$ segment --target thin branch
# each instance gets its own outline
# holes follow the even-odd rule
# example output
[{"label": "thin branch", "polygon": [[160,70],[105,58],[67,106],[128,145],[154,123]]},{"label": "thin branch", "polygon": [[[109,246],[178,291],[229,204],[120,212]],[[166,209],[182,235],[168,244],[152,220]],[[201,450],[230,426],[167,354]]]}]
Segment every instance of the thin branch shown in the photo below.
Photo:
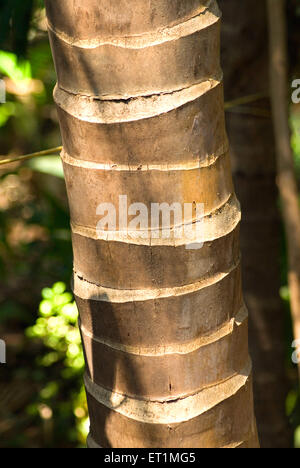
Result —
[{"label": "thin branch", "polygon": [[229,108],[228,107],[227,112],[240,114],[251,115],[258,117],[269,118],[271,117],[271,114],[269,110],[264,108],[254,107],[243,106],[241,107],[235,107]]},{"label": "thin branch", "polygon": [[257,94],[253,94],[245,96],[229,101],[225,102],[225,107],[224,105],[225,110],[235,107],[236,107],[258,101],[265,98],[269,97],[269,93],[255,93]]},{"label": "thin branch", "polygon": [[[18,156],[11,158],[0,160],[0,166],[10,164],[16,162],[25,161],[34,158],[43,156],[52,155],[59,153],[62,149],[61,145],[60,147],[57,147],[42,151],[29,154],[25,155]],[[2,156],[5,157],[7,156]]]}]

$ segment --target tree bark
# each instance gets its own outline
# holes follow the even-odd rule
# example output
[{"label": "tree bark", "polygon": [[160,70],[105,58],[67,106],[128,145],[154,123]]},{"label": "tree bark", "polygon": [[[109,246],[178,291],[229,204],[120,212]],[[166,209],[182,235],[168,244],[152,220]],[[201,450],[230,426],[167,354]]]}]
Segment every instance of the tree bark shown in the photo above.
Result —
[{"label": "tree bark", "polygon": [[[239,236],[240,210],[233,189],[224,120],[222,78],[219,63],[220,13],[215,1],[203,0],[170,1],[166,0],[100,1],[46,0],[49,30],[58,79],[54,95],[58,109],[64,148],[62,153],[71,214],[74,255],[74,291],[79,309],[87,369],[85,380],[91,423],[88,447],[195,447],[206,448],[229,447],[258,447],[253,407],[251,372],[247,340],[247,312],[243,303],[240,283]],[[97,208],[103,201],[119,208],[119,195],[126,195],[128,204],[143,203],[150,213],[152,203],[204,204],[204,212],[198,218],[195,208],[183,224],[202,224],[202,234],[193,240],[203,242],[202,248],[189,249],[187,236],[176,237],[173,219],[171,238],[164,237],[160,223],[157,236],[149,229],[142,238],[126,231],[123,220],[118,219],[116,231],[97,231]]]},{"label": "tree bark", "polygon": [[[279,220],[277,206],[275,141],[273,133],[269,99],[265,98],[247,105],[249,108],[246,114],[241,114],[237,108],[227,114],[227,126],[231,148],[235,186],[242,205],[243,215],[241,230],[242,265],[244,293],[250,316],[250,350],[254,365],[254,385],[255,405],[260,441],[263,448],[286,448],[291,446],[291,433],[285,413],[285,402],[287,391],[285,368],[284,337],[284,312],[279,296],[280,280],[279,257]],[[266,2],[259,0],[244,0],[242,4],[237,0],[220,0],[220,6],[223,12],[222,53],[226,101],[231,101],[244,96],[269,92],[268,41],[266,41],[268,26]],[[259,117],[257,109],[269,112],[269,116]]]}]

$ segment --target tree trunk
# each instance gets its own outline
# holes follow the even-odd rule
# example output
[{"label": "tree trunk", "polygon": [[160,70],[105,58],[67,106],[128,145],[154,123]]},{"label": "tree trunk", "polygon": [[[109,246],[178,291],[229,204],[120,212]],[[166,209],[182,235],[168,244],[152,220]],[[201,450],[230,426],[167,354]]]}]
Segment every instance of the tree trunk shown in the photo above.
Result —
[{"label": "tree trunk", "polygon": [[[270,67],[273,119],[276,138],[278,185],[281,198],[284,223],[287,242],[288,260],[288,279],[289,283],[291,308],[295,341],[298,347],[300,340],[300,218],[299,195],[293,154],[290,141],[290,136],[288,102],[288,62],[286,20],[286,0],[268,0],[270,49]],[[300,380],[300,360],[298,366],[299,382]]]},{"label": "tree trunk", "polygon": [[[265,448],[286,448],[291,446],[291,436],[285,412],[285,400],[288,392],[285,371],[284,334],[284,313],[279,296],[280,280],[279,257],[279,223],[277,205],[275,146],[272,125],[269,98],[252,102],[246,114],[241,114],[238,109],[227,113],[227,127],[230,141],[235,185],[242,205],[243,217],[241,228],[241,239],[244,293],[250,316],[250,349],[254,367],[254,389],[256,414],[261,445]],[[225,100],[230,101],[245,96],[269,92],[268,42],[266,40],[268,27],[266,2],[259,0],[244,0],[242,4],[239,0],[220,0],[220,5],[223,10],[222,55],[224,71]],[[267,110],[270,116],[260,117],[257,109]]]},{"label": "tree trunk", "polygon": [[[80,313],[87,368],[85,379],[91,423],[88,447],[254,447],[258,445],[253,408],[251,372],[247,341],[247,314],[241,295],[239,241],[240,209],[233,190],[224,121],[222,79],[219,63],[220,13],[214,0],[162,0],[102,1],[46,0],[50,36],[58,77],[55,95],[60,120],[64,149],[62,153],[71,214],[74,256],[74,291]],[[111,203],[106,208],[132,205],[130,214],[137,214],[144,207],[149,214],[155,203],[187,205],[193,208],[179,225],[172,216],[171,234],[165,235],[171,224],[146,227],[142,236],[137,226],[128,233],[124,218],[117,220],[116,229],[98,229],[100,216],[106,212],[100,203]],[[184,233],[177,237],[181,226],[202,227],[193,240]],[[197,207],[204,206],[200,216]]]}]

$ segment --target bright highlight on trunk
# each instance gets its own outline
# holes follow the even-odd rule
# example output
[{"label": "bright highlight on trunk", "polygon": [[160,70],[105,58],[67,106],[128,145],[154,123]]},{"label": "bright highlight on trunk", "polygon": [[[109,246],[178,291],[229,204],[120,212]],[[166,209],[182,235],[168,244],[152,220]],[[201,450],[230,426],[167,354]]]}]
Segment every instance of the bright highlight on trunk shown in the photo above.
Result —
[{"label": "bright highlight on trunk", "polygon": [[[64,148],[62,153],[72,221],[74,257],[74,292],[80,312],[80,326],[86,355],[87,371],[85,379],[91,423],[88,447],[164,447],[179,448],[258,447],[252,399],[251,364],[248,354],[247,315],[241,293],[239,241],[240,209],[233,190],[224,121],[222,75],[219,64],[220,13],[214,0],[130,0],[46,0],[50,36],[58,77],[58,84],[54,93],[59,115]],[[203,223],[204,247],[190,250],[188,239],[152,238],[150,229],[148,237],[139,238],[125,237],[119,226],[114,234],[97,232],[97,207],[102,203],[111,203],[117,207],[120,195],[127,195],[128,204],[143,203],[150,211],[151,203],[202,203],[204,207],[203,219],[191,218],[183,222]]]}]

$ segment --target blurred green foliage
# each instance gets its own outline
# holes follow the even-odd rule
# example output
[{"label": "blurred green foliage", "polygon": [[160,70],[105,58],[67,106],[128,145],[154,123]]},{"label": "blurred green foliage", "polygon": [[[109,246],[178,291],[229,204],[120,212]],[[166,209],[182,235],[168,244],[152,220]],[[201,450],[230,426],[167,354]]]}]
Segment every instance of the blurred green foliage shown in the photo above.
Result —
[{"label": "blurred green foliage", "polygon": [[63,179],[64,177],[63,169],[62,164],[60,157],[50,156],[43,156],[45,157],[41,157],[34,159],[32,159],[28,164],[28,166],[32,169],[41,173],[48,174]]},{"label": "blurred green foliage", "polygon": [[30,79],[32,78],[31,63],[27,60],[19,60],[16,54],[0,50],[0,72],[6,76],[17,82],[20,81]]},{"label": "blurred green foliage", "polygon": [[[45,288],[59,279],[65,284],[69,282],[72,270],[72,252],[68,210],[61,163],[57,156],[30,161],[23,165],[15,164],[0,169],[0,335],[8,343],[8,364],[0,368],[0,447],[83,447],[88,422],[82,376],[83,361],[77,326],[74,320],[76,310],[71,296],[60,283],[49,289]],[[0,1],[0,78],[6,81],[6,104],[0,104],[0,128],[1,154],[13,155],[29,153],[61,145],[57,116],[52,95],[56,79],[45,22],[44,1]],[[62,325],[67,334],[58,338],[54,322]],[[40,332],[40,336],[24,339],[24,330],[29,327],[28,335]],[[44,298],[39,310],[40,294],[42,289]],[[44,333],[39,320],[44,320]],[[44,316],[48,305],[49,316]]]},{"label": "blurred green foliage", "polygon": [[291,114],[291,119],[290,119],[292,134],[292,139],[291,139],[293,151],[294,151],[297,175],[300,182],[300,111],[296,113]]},{"label": "blurred green foliage", "polygon": [[[74,428],[65,435],[70,438],[70,442],[77,442],[79,446],[85,444],[89,425],[87,413],[87,407],[82,377],[84,368],[84,360],[80,334],[77,326],[78,310],[71,294],[66,291],[66,284],[59,282],[54,284],[52,288],[44,288],[42,292],[42,300],[39,307],[39,316],[33,326],[27,329],[26,334],[28,338],[40,340],[45,347],[45,352],[36,357],[36,366],[51,369],[51,374],[55,375],[55,379],[49,379],[45,385],[39,392],[35,402],[30,405],[27,410],[32,414],[45,414],[45,408],[49,409],[45,416],[53,415],[53,426],[52,443],[55,432],[64,425],[65,418],[70,420],[70,410],[74,417]],[[58,399],[59,395],[64,397]]]},{"label": "blurred green foliage", "polygon": [[[26,60],[18,60],[16,54],[11,53],[0,50],[0,72],[3,76],[7,76],[16,83],[24,83],[24,81],[30,80],[32,77],[30,61]],[[13,102],[4,102],[0,107],[0,127],[5,125],[8,119],[12,116],[17,114],[17,104]]]}]

